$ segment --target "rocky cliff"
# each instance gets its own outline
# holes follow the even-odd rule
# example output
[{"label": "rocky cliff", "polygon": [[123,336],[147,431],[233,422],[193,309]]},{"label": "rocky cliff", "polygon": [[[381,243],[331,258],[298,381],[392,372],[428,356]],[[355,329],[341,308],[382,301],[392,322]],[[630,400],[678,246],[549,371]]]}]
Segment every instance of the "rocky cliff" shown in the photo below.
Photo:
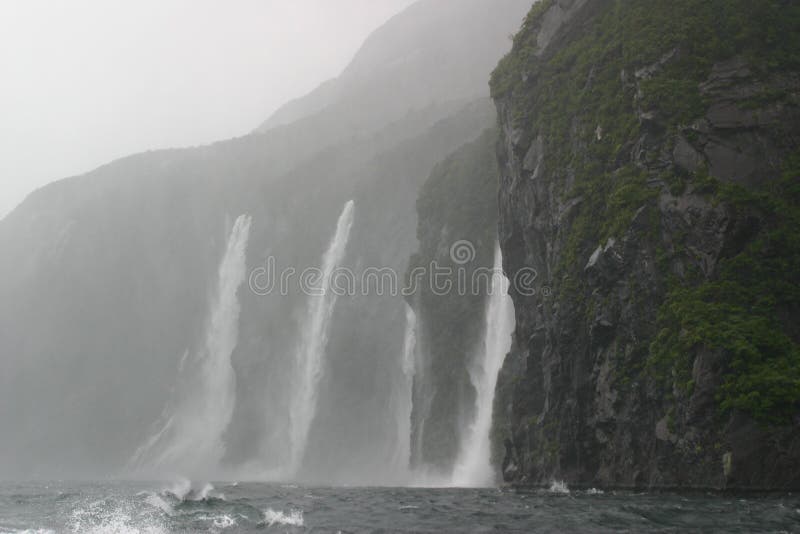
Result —
[{"label": "rocky cliff", "polygon": [[517,322],[514,346],[501,376],[496,413],[497,441],[508,438],[504,476],[508,482],[538,484],[561,478],[571,484],[639,487],[800,488],[800,224],[800,166],[800,7],[794,2],[758,0],[542,0],[533,7],[507,56],[493,73],[492,90],[500,116],[500,239],[509,278],[524,267],[536,268],[540,290],[533,296],[513,292]]}]

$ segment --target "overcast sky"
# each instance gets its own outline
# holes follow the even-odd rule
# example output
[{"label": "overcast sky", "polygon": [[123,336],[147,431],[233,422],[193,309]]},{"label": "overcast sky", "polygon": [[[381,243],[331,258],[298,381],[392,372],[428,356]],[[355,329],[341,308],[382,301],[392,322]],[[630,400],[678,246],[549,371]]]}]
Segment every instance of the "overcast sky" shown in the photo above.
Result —
[{"label": "overcast sky", "polygon": [[149,149],[197,145],[241,135],[252,130],[282,103],[308,92],[321,82],[340,73],[367,35],[413,0],[0,0],[0,218],[34,189],[51,181],[83,173],[118,157]]}]

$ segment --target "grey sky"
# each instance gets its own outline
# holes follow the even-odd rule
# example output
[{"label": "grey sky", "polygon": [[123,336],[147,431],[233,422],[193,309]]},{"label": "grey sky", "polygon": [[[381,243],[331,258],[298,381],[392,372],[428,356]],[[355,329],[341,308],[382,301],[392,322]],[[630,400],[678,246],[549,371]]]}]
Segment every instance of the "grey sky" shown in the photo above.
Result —
[{"label": "grey sky", "polygon": [[148,149],[195,145],[240,135],[253,129],[281,104],[308,91],[322,81],[338,74],[370,32],[413,0],[69,0],[0,0],[0,219],[34,189],[53,180],[82,173],[118,157]]}]

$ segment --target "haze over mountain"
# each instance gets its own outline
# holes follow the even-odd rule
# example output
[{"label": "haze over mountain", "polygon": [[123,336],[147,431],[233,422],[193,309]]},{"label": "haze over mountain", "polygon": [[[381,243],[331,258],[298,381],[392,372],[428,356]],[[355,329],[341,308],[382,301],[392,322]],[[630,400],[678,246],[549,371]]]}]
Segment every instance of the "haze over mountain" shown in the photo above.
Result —
[{"label": "haze over mountain", "polygon": [[289,2],[240,0],[233,6],[207,0],[142,1],[111,4],[101,0],[78,0],[63,4],[41,0],[11,0],[0,3],[0,114],[0,219],[34,189],[56,179],[85,172],[118,157],[145,150],[204,144],[245,134],[285,102],[340,74],[369,33],[412,2],[412,0],[342,0],[335,3],[323,0],[296,0]]},{"label": "haze over mountain", "polygon": [[[343,265],[391,267],[402,274],[415,244],[417,190],[437,162],[494,123],[496,114],[488,98],[488,72],[509,47],[508,35],[516,29],[530,5],[528,0],[423,0],[375,31],[341,75],[310,95],[288,104],[254,134],[202,147],[149,152],[121,159],[87,174],[44,186],[0,223],[0,330],[5,370],[0,379],[0,424],[19,429],[0,444],[0,473],[4,476],[95,476],[120,470],[152,431],[169,400],[182,355],[198,353],[217,281],[217,271],[233,221],[245,213],[252,218],[247,249],[247,273],[274,255],[280,266],[319,266],[344,204],[353,199],[354,222]],[[374,482],[400,476],[400,469],[387,459],[397,440],[394,417],[382,396],[404,380],[397,356],[402,352],[405,314],[402,298],[374,296],[340,300],[331,328],[325,375],[319,386],[319,413],[310,432],[307,460],[298,476],[323,481]],[[242,288],[238,343],[231,359],[237,376],[236,407],[226,434],[227,449],[222,466],[206,466],[206,477],[247,464],[250,476],[271,471],[286,459],[286,408],[295,351],[307,302],[304,294],[258,296]]]}]

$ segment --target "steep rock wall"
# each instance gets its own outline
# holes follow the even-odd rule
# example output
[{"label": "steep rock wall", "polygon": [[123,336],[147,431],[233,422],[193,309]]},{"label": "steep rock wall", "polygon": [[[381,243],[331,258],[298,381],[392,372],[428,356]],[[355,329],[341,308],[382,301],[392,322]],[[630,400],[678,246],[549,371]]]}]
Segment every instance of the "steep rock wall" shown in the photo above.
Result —
[{"label": "steep rock wall", "polygon": [[497,67],[491,84],[501,123],[500,239],[509,276],[528,266],[536,269],[541,287],[534,297],[514,293],[517,321],[515,344],[500,380],[495,426],[509,440],[503,472],[508,482],[537,484],[560,478],[572,484],[642,487],[790,488],[800,486],[800,358],[798,330],[798,176],[797,156],[800,143],[799,10],[794,3],[726,1],[543,0],[535,5],[515,39],[513,50]]}]

